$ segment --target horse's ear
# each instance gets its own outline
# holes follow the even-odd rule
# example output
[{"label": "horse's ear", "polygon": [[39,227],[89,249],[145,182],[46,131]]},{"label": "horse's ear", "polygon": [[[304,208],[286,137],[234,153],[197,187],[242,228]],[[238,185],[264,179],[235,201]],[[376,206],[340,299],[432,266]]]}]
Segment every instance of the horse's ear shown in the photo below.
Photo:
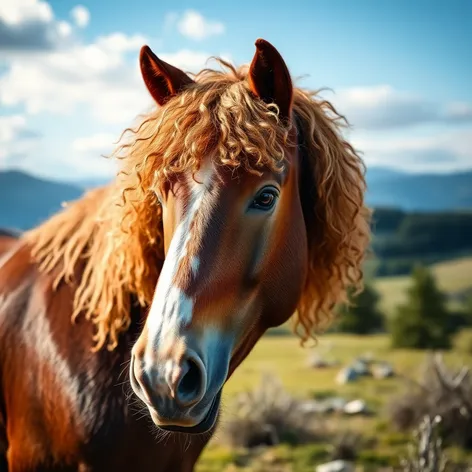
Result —
[{"label": "horse's ear", "polygon": [[139,60],[142,76],[147,87],[151,95],[158,104],[162,106],[172,97],[194,82],[190,77],[181,70],[165,62],[157,57],[147,45],[141,48]]},{"label": "horse's ear", "polygon": [[293,94],[293,86],[289,71],[282,57],[275,47],[268,42],[262,39],[258,39],[255,43],[256,51],[248,72],[248,80],[251,91],[257,96],[267,103],[274,103],[278,106],[280,115],[283,119],[290,116]]}]

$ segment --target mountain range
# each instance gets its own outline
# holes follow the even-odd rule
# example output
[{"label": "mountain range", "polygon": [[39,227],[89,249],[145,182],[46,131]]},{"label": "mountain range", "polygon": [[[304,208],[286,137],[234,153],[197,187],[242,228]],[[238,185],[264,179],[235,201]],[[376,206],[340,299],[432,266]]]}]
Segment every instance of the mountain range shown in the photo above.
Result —
[{"label": "mountain range", "polygon": [[24,230],[29,229],[40,223],[61,209],[62,202],[76,199],[81,196],[84,190],[80,185],[76,185],[44,179],[17,170],[0,171],[0,227]]},{"label": "mountain range", "polygon": [[[444,174],[409,174],[381,167],[371,167],[367,172],[368,191],[366,199],[371,207],[393,207],[407,211],[424,212],[472,209],[472,171]],[[0,226],[24,230],[33,227],[59,210],[63,202],[79,198],[85,190],[106,183],[106,180],[96,179],[81,181],[61,182],[43,179],[21,171],[8,170],[0,172]]]},{"label": "mountain range", "polygon": [[443,174],[410,174],[373,166],[367,172],[368,189],[367,194],[367,202],[374,207],[393,207],[408,211],[420,211],[427,212],[472,209],[472,171],[468,171]]}]

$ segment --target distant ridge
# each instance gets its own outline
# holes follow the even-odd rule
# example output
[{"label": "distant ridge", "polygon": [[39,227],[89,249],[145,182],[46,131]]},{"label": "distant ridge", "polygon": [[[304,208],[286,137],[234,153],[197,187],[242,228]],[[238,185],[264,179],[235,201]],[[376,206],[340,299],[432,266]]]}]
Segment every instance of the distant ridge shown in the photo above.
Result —
[{"label": "distant ridge", "polygon": [[[443,211],[472,209],[472,171],[467,171],[444,174],[432,174],[426,173],[412,174],[385,167],[373,166],[368,168],[367,175],[368,189],[366,198],[369,205],[375,207],[390,207],[399,208],[406,211]],[[89,188],[102,185],[108,181],[104,179],[91,179],[83,181],[78,181],[76,184],[84,188]]]},{"label": "distant ridge", "polygon": [[374,207],[394,207],[409,211],[444,211],[472,209],[472,171],[468,171],[445,174],[409,174],[379,167],[371,167],[367,172],[368,191],[366,196],[368,204]]},{"label": "distant ridge", "polygon": [[[463,210],[472,210],[472,171],[443,174],[409,174],[382,167],[370,167],[367,172],[368,191],[366,199],[371,207],[383,207],[398,208],[405,211],[428,212]],[[20,230],[25,230],[35,226],[59,210],[62,202],[79,198],[85,190],[106,184],[110,179],[93,178],[88,180],[65,182],[61,182],[37,177],[25,172],[16,170],[0,171],[0,226]]]},{"label": "distant ridge", "polygon": [[21,171],[13,170],[0,171],[0,227],[16,230],[26,230],[31,228],[45,220],[56,212],[61,209],[62,202],[76,199],[82,195],[84,191],[80,186],[40,178]]}]

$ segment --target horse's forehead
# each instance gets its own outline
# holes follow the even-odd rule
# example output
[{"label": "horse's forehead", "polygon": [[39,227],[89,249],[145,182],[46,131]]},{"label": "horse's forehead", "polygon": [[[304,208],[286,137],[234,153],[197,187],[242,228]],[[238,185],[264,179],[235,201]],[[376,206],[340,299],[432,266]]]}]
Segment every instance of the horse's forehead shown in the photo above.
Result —
[{"label": "horse's forehead", "polygon": [[216,200],[221,201],[227,198],[234,200],[238,196],[243,197],[262,181],[273,174],[269,171],[264,171],[261,175],[257,175],[242,168],[233,169],[229,166],[225,166],[215,162],[212,158],[208,157],[203,160],[197,172],[188,172],[184,178],[179,180],[176,189],[175,195],[187,201],[205,199],[205,201]]},{"label": "horse's forehead", "polygon": [[201,191],[202,187],[206,188],[213,184],[214,180],[218,175],[218,170],[213,159],[210,157],[206,157],[202,162],[202,163],[198,170],[195,174],[192,180],[193,188],[196,192]]}]

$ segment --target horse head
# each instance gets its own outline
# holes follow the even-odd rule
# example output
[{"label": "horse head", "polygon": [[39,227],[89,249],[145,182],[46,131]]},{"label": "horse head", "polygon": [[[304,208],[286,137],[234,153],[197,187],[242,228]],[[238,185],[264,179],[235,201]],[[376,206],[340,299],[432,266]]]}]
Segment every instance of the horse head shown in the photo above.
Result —
[{"label": "horse head", "polygon": [[141,49],[140,63],[143,80],[159,108],[159,118],[148,126],[148,167],[140,177],[154,193],[162,242],[163,261],[142,331],[133,347],[130,369],[131,386],[136,394],[146,405],[155,424],[167,430],[199,434],[212,428],[218,416],[222,387],[267,329],[285,323],[294,313],[301,337],[306,340],[321,321],[328,319],[335,304],[344,299],[347,286],[360,283],[362,258],[368,239],[367,215],[363,203],[364,182],[361,162],[356,153],[338,134],[334,109],[326,102],[315,101],[308,93],[294,87],[289,71],[280,53],[269,42],[259,39],[253,60],[245,72],[233,70],[233,76],[207,72],[193,78],[159,58],[146,46]]}]

